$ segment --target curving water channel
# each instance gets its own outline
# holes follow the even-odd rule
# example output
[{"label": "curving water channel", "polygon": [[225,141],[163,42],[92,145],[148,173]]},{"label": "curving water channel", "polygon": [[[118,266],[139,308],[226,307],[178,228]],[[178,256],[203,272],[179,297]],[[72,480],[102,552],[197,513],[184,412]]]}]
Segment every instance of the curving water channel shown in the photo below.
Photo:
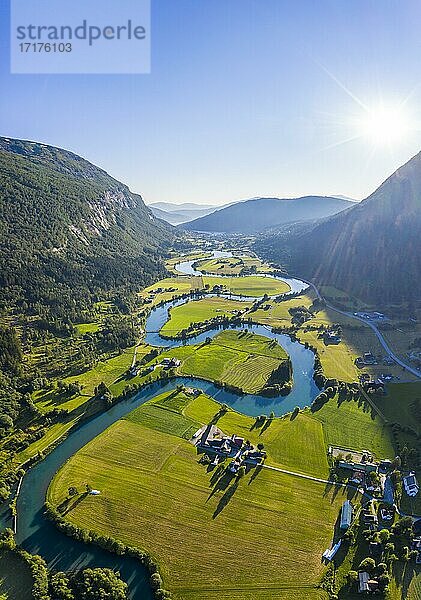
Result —
[{"label": "curving water channel", "polygon": [[[44,517],[43,507],[48,486],[58,469],[76,452],[115,422],[157,394],[172,389],[181,383],[199,388],[220,402],[224,402],[240,412],[251,416],[272,411],[277,415],[285,414],[297,406],[303,407],[311,403],[318,391],[312,379],[314,356],[312,352],[283,334],[277,334],[262,325],[247,325],[249,330],[277,340],[289,354],[293,369],[293,389],[287,397],[269,398],[250,394],[238,395],[219,388],[210,382],[192,378],[179,377],[175,380],[150,384],[131,398],[123,400],[106,411],[83,423],[43,460],[28,471],[24,478],[17,504],[18,521],[16,539],[27,551],[42,555],[51,569],[69,571],[94,566],[107,567],[120,571],[123,578],[129,585],[129,599],[134,600],[152,600],[147,571],[133,559],[118,556],[89,544],[73,540],[60,532]],[[168,308],[186,301],[185,299],[167,303],[151,311],[147,321],[146,341],[153,345],[176,347],[181,342],[161,338],[159,331],[168,318]],[[220,328],[197,335],[184,343],[194,344],[217,334]],[[285,279],[291,286],[291,291],[301,291],[308,286],[299,280]],[[188,275],[193,261],[184,261],[176,266],[178,271]],[[5,526],[11,525],[7,516],[0,512],[0,522]]]}]

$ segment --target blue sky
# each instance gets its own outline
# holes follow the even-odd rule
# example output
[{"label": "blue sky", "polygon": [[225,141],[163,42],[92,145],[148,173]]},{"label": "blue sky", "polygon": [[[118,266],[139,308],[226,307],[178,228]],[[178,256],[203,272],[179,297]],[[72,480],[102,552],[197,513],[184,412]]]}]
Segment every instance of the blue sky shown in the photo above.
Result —
[{"label": "blue sky", "polygon": [[[255,196],[289,197],[310,194],[342,194],[361,199],[368,195],[401,164],[421,149],[421,8],[419,0],[152,0],[152,72],[146,75],[11,75],[9,64],[9,9],[7,0],[0,0],[0,135],[41,141],[67,148],[91,160],[144,196],[145,201],[194,202],[219,204]],[[404,101],[410,130],[395,139],[392,145],[375,143],[365,135],[342,144],[361,130],[354,123],[366,114],[362,104],[374,111],[381,101],[394,107]]]}]

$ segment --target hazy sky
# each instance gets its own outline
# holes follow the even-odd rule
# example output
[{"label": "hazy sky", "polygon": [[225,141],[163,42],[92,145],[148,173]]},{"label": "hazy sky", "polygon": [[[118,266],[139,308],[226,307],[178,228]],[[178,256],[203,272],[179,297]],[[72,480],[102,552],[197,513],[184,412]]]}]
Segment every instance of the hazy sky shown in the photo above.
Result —
[{"label": "hazy sky", "polygon": [[[96,163],[144,197],[145,201],[193,202],[218,204],[262,195],[286,197],[310,194],[342,194],[357,198],[365,197],[401,164],[421,149],[421,1],[409,0],[152,0],[152,72],[148,75],[9,75],[9,12],[7,0],[0,0],[0,135],[41,141],[70,149]],[[372,124],[365,124],[368,108],[375,117],[382,102],[392,108],[404,101],[405,124],[389,124],[395,135],[392,144],[374,142],[369,132]]]}]

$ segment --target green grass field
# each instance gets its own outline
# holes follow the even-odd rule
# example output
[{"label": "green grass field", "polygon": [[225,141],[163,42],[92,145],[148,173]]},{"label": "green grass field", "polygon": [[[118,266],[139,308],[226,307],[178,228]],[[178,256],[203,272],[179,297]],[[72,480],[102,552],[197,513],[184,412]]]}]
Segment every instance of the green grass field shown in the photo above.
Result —
[{"label": "green grass field", "polygon": [[[202,277],[195,277],[179,275],[161,280],[139,292],[139,297],[148,301],[148,306],[152,307],[162,301],[166,302],[182,295],[196,289],[203,289],[204,286]],[[156,290],[161,289],[161,291]]]},{"label": "green grass field", "polygon": [[387,390],[387,395],[380,395],[373,398],[373,399],[385,416],[391,423],[399,423],[403,426],[409,427],[415,431],[419,436],[421,432],[421,382],[415,383],[389,384]]},{"label": "green grass field", "polygon": [[233,294],[246,296],[259,297],[265,294],[272,296],[288,292],[291,288],[286,282],[267,277],[257,276],[239,277],[225,277],[203,276],[204,285],[209,285],[211,289],[216,285],[224,286],[227,290]]},{"label": "green grass field", "polygon": [[256,257],[242,255],[244,256],[238,256],[223,258],[204,259],[199,261],[195,268],[207,274],[224,275],[238,275],[244,268],[248,269],[252,267],[256,268],[258,272],[265,273],[271,272],[272,270],[269,266]]},{"label": "green grass field", "polygon": [[178,348],[170,351],[172,355],[180,358],[183,362],[177,370],[180,374],[196,376],[215,381],[223,382],[240,388],[249,393],[257,393],[264,387],[273,371],[288,357],[285,351],[274,341],[256,334],[227,330],[220,333],[212,339],[211,343],[191,346],[183,348],[183,352]]},{"label": "green grass field", "polygon": [[[146,549],[158,560],[165,585],[177,600],[247,598],[255,600],[324,599],[323,593],[315,589],[324,568],[320,560],[321,554],[331,541],[334,526],[346,492],[341,488],[327,488],[322,484],[267,470],[253,470],[237,483],[219,471],[210,471],[198,463],[196,448],[186,441],[157,429],[157,421],[141,418],[141,412],[169,402],[165,394],[137,410],[136,418],[119,421],[87,445],[63,466],[49,488],[49,499],[56,505],[63,500],[70,484],[82,488],[86,481],[101,492],[101,496],[84,498],[66,517],[80,526],[113,536],[126,543]],[[316,443],[319,455],[324,455],[321,425],[303,414],[294,421],[277,418],[261,436],[253,427],[254,420],[230,411],[219,420],[218,426],[228,433],[248,431],[250,438],[264,440],[270,463],[276,448],[282,458],[281,445],[286,452],[291,443],[296,447],[296,458],[304,467],[303,444],[312,452],[307,436],[317,428]],[[219,405],[204,396],[197,397],[187,407],[184,400],[173,396],[169,403],[178,406],[178,412],[161,411],[196,419],[196,415],[213,416]],[[310,423],[307,432],[302,423]]]},{"label": "green grass field", "polygon": [[164,433],[168,433],[186,439],[190,439],[200,425],[198,422],[188,417],[183,414],[183,408],[189,401],[189,397],[182,392],[178,394],[176,391],[165,393],[157,397],[154,402],[140,407],[127,415],[126,419],[132,422],[137,423]]},{"label": "green grass field", "polygon": [[299,296],[286,300],[280,302],[270,301],[264,304],[264,308],[260,308],[252,313],[253,320],[257,322],[275,327],[284,326],[290,326],[292,317],[288,309],[304,306],[307,308],[312,304],[313,300],[310,294],[304,294]]},{"label": "green grass field", "polygon": [[33,583],[33,579],[29,568],[25,561],[18,556],[14,552],[8,551],[0,551],[0,597],[4,594],[8,600],[33,600],[32,589]]},{"label": "green grass field", "polygon": [[390,429],[373,410],[369,405],[353,401],[346,401],[340,402],[335,398],[326,403],[321,409],[313,413],[307,412],[322,423],[325,437],[327,444],[339,446],[356,450],[369,450],[379,459],[387,458],[392,459],[395,454],[392,443]]},{"label": "green grass field", "polygon": [[216,317],[221,317],[225,316],[232,317],[235,311],[242,310],[251,306],[249,303],[240,301],[230,300],[218,297],[210,297],[192,301],[171,309],[170,318],[161,329],[161,333],[170,337],[174,337],[178,335],[181,330],[185,329],[192,323],[198,323]]}]

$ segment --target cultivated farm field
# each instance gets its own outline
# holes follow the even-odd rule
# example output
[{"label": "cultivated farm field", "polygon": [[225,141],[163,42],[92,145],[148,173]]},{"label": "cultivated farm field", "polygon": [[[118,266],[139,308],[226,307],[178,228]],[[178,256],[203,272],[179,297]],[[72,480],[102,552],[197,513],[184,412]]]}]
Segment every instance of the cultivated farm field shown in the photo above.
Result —
[{"label": "cultivated farm field", "polygon": [[[50,487],[49,498],[54,504],[60,504],[70,485],[82,487],[86,481],[101,491],[101,496],[84,498],[66,517],[79,526],[110,535],[126,543],[146,549],[158,560],[165,585],[177,600],[211,598],[251,598],[259,600],[295,598],[317,600],[325,598],[316,587],[324,569],[319,558],[331,541],[334,526],[346,494],[343,488],[323,484],[264,469],[251,470],[240,482],[224,475],[223,468],[212,471],[199,464],[196,449],[186,440],[156,429],[157,423],[143,421],[140,415],[144,407],[140,407],[137,417],[119,421],[82,449],[63,466]],[[276,430],[269,427],[260,437],[258,430],[251,429],[254,420],[230,411],[217,423],[226,433],[240,432],[246,420],[251,436],[266,440]],[[218,405],[210,399],[198,397],[182,411],[191,418],[196,413],[214,412]],[[153,406],[165,405],[167,399],[161,397],[152,402]],[[275,421],[294,428],[295,421],[277,419]],[[266,446],[270,455],[272,446],[268,439]],[[228,431],[230,424],[237,428]],[[282,438],[280,429],[277,437]],[[322,443],[319,451],[324,452]]]}]

